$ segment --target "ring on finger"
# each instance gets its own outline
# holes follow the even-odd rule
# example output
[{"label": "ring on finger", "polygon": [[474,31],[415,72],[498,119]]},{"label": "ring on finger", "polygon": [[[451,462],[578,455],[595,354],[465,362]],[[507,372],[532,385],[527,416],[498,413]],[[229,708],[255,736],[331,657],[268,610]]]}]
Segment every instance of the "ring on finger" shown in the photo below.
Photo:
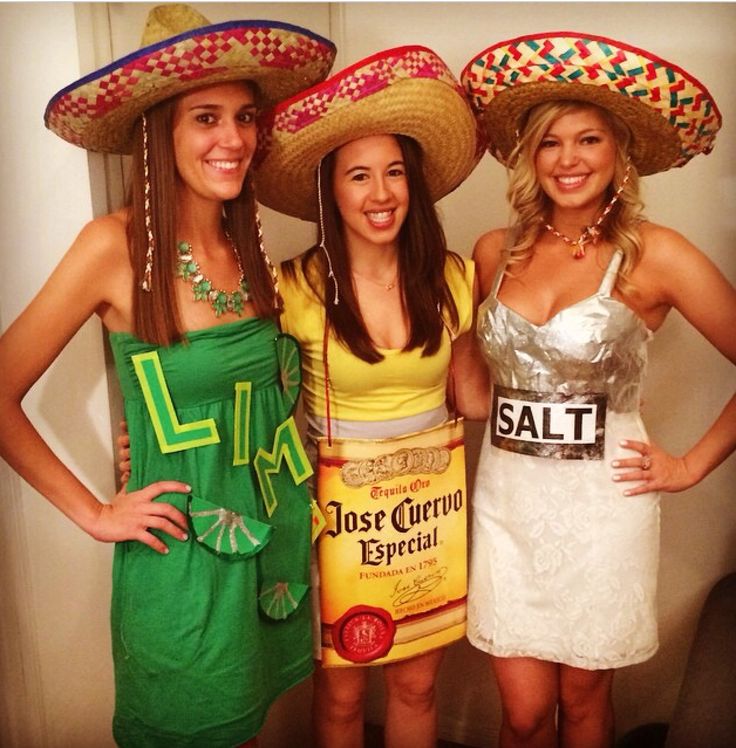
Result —
[{"label": "ring on finger", "polygon": [[642,458],[641,470],[646,471],[650,470],[652,463],[651,457],[649,454],[645,454]]}]

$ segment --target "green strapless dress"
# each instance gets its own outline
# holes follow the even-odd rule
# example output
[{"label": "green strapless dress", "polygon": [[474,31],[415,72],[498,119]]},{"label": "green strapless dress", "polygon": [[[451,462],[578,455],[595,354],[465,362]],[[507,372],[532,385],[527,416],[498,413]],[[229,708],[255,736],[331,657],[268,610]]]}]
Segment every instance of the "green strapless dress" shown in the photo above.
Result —
[{"label": "green strapless dress", "polygon": [[116,686],[115,738],[119,745],[134,748],[172,747],[233,748],[257,734],[274,699],[312,672],[309,600],[310,508],[305,479],[312,473],[291,417],[299,388],[299,353],[294,340],[279,333],[272,321],[249,318],[190,333],[187,342],[164,347],[148,344],[127,333],[110,334],[131,440],[130,492],[160,479],[180,480],[192,486],[192,494],[164,494],[158,500],[171,502],[188,515],[190,526],[186,543],[162,535],[171,552],[162,556],[137,541],[118,543],[115,550],[111,620]]}]

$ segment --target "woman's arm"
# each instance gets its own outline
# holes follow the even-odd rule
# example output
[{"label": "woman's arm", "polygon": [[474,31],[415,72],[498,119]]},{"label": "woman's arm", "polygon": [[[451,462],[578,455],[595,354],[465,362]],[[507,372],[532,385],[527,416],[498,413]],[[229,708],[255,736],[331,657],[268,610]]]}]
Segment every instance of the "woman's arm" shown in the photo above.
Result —
[{"label": "woman's arm", "polygon": [[[711,260],[683,237],[670,229],[649,225],[645,234],[645,252],[642,262],[642,274],[634,273],[632,280],[641,291],[642,315],[653,329],[660,324],[669,308],[675,308],[717,349],[732,362],[736,364],[736,291]],[[694,485],[710,473],[736,449],[736,394],[729,399],[711,426],[683,456],[674,457],[656,445],[627,440],[624,446],[639,453],[635,457],[616,461],[614,467],[627,469],[614,477],[617,481],[643,481],[640,485],[627,489],[625,495],[635,495],[649,491],[682,491]],[[646,456],[652,467],[642,471],[642,461],[647,462]]]},{"label": "woman's arm", "polygon": [[93,312],[119,323],[130,313],[121,295],[121,281],[132,276],[128,260],[124,226],[119,217],[108,216],[92,222],[85,227],[39,293],[0,339],[0,370],[4,373],[0,382],[0,453],[15,471],[88,534],[101,541],[138,540],[163,553],[166,546],[147,530],[152,526],[178,538],[185,536],[186,520],[183,514],[169,504],[152,502],[153,498],[167,491],[187,492],[189,488],[182,483],[171,481],[161,482],[129,495],[121,491],[110,504],[102,504],[54,454],[22,410],[21,403],[26,394]]},{"label": "woman's arm", "polygon": [[472,322],[469,330],[459,336],[452,344],[450,376],[448,378],[448,402],[466,419],[483,421],[487,419],[489,414],[489,383],[488,370],[477,343],[476,330],[477,310],[480,299],[477,271],[473,277],[472,300]]},{"label": "woman's arm", "polygon": [[473,322],[470,330],[459,337],[453,344],[452,359],[456,384],[456,407],[461,414],[470,420],[484,420],[488,418],[490,407],[490,377],[488,368],[481,351],[476,333],[477,314],[478,306],[490,293],[493,280],[500,262],[505,242],[506,230],[498,229],[489,232],[480,237],[474,248],[473,255],[475,270],[473,293]]}]

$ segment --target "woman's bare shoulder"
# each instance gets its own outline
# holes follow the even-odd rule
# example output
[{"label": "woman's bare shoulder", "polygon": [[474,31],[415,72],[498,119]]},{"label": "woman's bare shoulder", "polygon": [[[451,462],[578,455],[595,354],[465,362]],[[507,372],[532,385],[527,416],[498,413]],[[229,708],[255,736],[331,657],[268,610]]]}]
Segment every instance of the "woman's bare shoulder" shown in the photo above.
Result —
[{"label": "woman's bare shoulder", "polygon": [[485,298],[489,293],[498,268],[502,258],[506,243],[507,229],[501,228],[492,230],[484,234],[477,240],[473,252],[473,259],[476,264],[476,272],[478,278],[481,298]]},{"label": "woman's bare shoulder", "polygon": [[712,264],[705,254],[683,235],[674,229],[669,227],[649,222],[643,222],[639,228],[643,249],[638,269],[643,274],[659,277],[662,281],[673,278],[685,279],[688,273],[696,271],[698,267],[707,264]]},{"label": "woman's bare shoulder", "polygon": [[651,329],[657,329],[664,319],[670,308],[675,307],[702,332],[708,324],[702,320],[703,310],[712,306],[733,309],[734,290],[732,286],[712,260],[684,236],[674,229],[649,222],[644,222],[638,227],[642,243],[642,254],[630,277],[634,292],[630,302],[646,320]]},{"label": "woman's bare shoulder", "polygon": [[84,297],[86,304],[81,310],[86,314],[108,308],[128,308],[133,274],[128,248],[127,227],[127,213],[123,210],[93,219],[85,224],[47,281],[46,294],[53,290],[62,298],[65,293]]},{"label": "woman's bare shoulder", "polygon": [[489,231],[480,236],[475,244],[473,252],[473,259],[477,262],[495,261],[497,263],[500,258],[506,243],[507,228],[497,228]]},{"label": "woman's bare shoulder", "polygon": [[122,210],[93,219],[83,227],[71,248],[80,247],[83,251],[97,255],[101,259],[118,259],[122,256],[127,258],[128,254],[127,221],[127,210]]},{"label": "woman's bare shoulder", "polygon": [[661,251],[666,251],[674,245],[683,244],[690,244],[684,236],[674,229],[663,225],[654,223],[650,221],[642,221],[638,226],[638,230],[645,248],[645,250],[654,252]]}]

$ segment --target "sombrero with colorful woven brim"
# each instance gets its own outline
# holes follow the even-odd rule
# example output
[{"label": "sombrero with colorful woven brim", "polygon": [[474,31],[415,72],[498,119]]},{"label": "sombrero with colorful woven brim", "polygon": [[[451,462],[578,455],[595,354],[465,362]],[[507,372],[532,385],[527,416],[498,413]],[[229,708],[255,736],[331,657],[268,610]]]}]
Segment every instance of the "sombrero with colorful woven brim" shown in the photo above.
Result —
[{"label": "sombrero with colorful woven brim", "polygon": [[432,199],[436,201],[456,188],[470,173],[482,156],[484,145],[480,129],[460,84],[436,53],[423,46],[404,46],[379,52],[348,67],[321,83],[279,104],[263,116],[259,136],[259,152],[254,162],[258,201],[276,210],[306,220],[316,221],[318,216],[316,173],[322,158],[335,149],[359,138],[381,134],[402,134],[417,141],[423,152],[424,172]]},{"label": "sombrero with colorful woven brim", "polygon": [[147,109],[172,96],[197,87],[227,81],[247,79],[254,82],[258,88],[259,104],[267,107],[326,77],[334,61],[336,50],[332,42],[304,28],[267,20],[236,20],[212,25],[205,17],[187,5],[171,4],[154,7],[149,13],[140,48],[71,84],[54,95],[47,106],[44,118],[47,127],[65,140],[90,150],[118,153],[130,153],[135,120]]},{"label": "sombrero with colorful woven brim", "polygon": [[631,157],[640,174],[647,175],[683,165],[698,153],[710,153],[721,124],[721,115],[710,93],[700,82],[679,67],[648,52],[608,38],[569,31],[533,34],[498,43],[474,56],[462,72],[461,79],[490,141],[489,150],[500,161],[506,165],[529,110],[537,104],[552,100],[579,100],[599,105],[618,115],[633,133]]}]

